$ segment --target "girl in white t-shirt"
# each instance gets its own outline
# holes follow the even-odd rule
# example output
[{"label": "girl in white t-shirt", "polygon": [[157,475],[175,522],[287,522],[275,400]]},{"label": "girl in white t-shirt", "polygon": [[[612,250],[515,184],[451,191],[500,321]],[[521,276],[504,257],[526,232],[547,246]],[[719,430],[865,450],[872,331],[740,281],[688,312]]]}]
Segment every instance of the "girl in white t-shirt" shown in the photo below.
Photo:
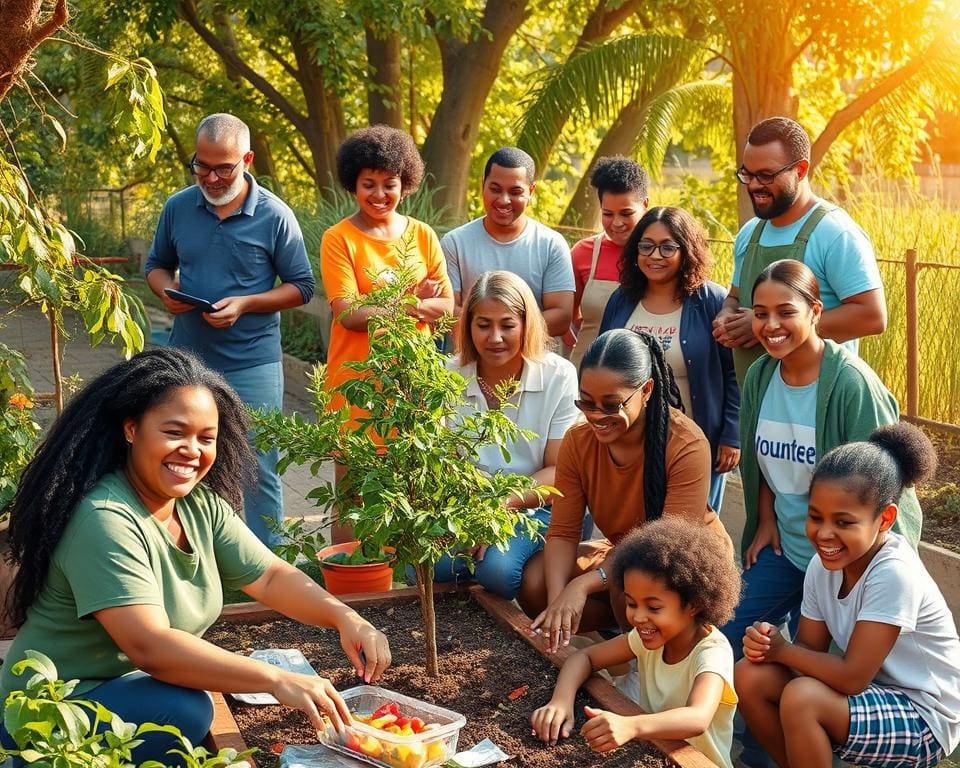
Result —
[{"label": "girl in white t-shirt", "polygon": [[[876,428],[867,442],[847,443],[829,452],[818,465],[811,486],[806,532],[817,553],[806,570],[799,631],[793,643],[786,641],[775,626],[761,621],[747,629],[743,641],[745,657],[736,667],[736,687],[744,695],[740,710],[753,733],[781,766],[830,767],[833,754],[860,767],[935,766],[960,743],[960,644],[953,618],[937,586],[906,539],[890,530],[899,512],[896,501],[904,489],[929,475],[937,460],[929,440],[915,427],[899,423]],[[841,650],[839,654],[829,652],[831,641]]]},{"label": "girl in white t-shirt", "polygon": [[717,546],[716,536],[710,529],[674,515],[649,522],[623,539],[616,547],[610,577],[623,592],[630,632],[575,652],[563,665],[551,701],[531,715],[532,734],[551,744],[573,732],[575,693],[594,671],[636,660],[639,676],[638,703],[647,715],[626,716],[586,707],[587,720],[580,731],[590,748],[603,754],[636,739],[666,738],[687,740],[717,765],[732,768],[730,753],[737,696],[733,688],[733,653],[728,641],[716,627],[731,617],[742,587],[738,570],[727,550]]}]

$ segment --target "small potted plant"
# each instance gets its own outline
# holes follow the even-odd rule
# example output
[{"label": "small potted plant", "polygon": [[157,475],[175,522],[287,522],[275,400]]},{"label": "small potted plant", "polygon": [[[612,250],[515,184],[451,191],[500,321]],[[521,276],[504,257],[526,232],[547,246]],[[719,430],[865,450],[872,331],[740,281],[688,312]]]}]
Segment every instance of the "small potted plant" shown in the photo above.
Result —
[{"label": "small potted plant", "polygon": [[334,595],[340,595],[391,590],[393,582],[393,568],[395,561],[395,550],[391,547],[371,547],[369,542],[354,541],[323,547],[317,554],[326,589]]},{"label": "small potted plant", "polygon": [[[399,563],[411,565],[416,575],[425,630],[428,674],[438,674],[433,596],[434,563],[445,553],[463,551],[480,544],[503,546],[515,530],[537,536],[535,523],[525,510],[508,509],[503,502],[513,494],[522,495],[533,486],[529,477],[485,473],[476,466],[478,447],[494,444],[504,449],[524,433],[501,411],[491,410],[458,417],[458,407],[462,405],[465,380],[447,367],[435,343],[453,322],[440,322],[432,337],[417,328],[417,321],[405,309],[417,300],[409,293],[416,281],[412,270],[404,268],[381,277],[379,288],[358,300],[357,306],[372,306],[381,309],[369,322],[370,351],[366,361],[347,363],[357,376],[336,387],[347,403],[341,410],[329,410],[332,394],[324,389],[325,366],[315,367],[309,388],[315,402],[317,423],[310,423],[298,414],[258,413],[254,415],[255,440],[260,447],[278,447],[281,457],[278,468],[282,472],[290,463],[309,464],[315,476],[323,461],[333,460],[346,467],[346,474],[338,488],[326,481],[309,493],[319,507],[338,510],[340,521],[352,524],[355,535],[370,550],[393,546]],[[350,418],[350,405],[366,411],[355,429],[343,429]]]}]

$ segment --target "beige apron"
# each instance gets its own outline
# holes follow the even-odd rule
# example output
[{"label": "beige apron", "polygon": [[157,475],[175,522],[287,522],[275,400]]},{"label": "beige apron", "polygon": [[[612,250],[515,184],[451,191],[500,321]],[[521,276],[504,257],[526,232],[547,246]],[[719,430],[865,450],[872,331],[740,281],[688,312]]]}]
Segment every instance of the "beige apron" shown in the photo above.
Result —
[{"label": "beige apron", "polygon": [[606,306],[611,295],[620,285],[618,281],[600,280],[594,278],[601,248],[603,233],[595,236],[590,272],[581,297],[580,306],[582,321],[576,344],[572,351],[570,359],[577,368],[587,348],[597,336]]}]

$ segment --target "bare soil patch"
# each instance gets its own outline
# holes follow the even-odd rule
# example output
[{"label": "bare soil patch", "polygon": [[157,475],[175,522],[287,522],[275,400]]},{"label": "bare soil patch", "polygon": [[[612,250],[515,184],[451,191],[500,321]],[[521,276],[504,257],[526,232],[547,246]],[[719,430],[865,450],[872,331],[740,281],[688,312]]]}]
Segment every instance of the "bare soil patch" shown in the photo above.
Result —
[{"label": "bare soil patch", "polygon": [[938,469],[932,478],[918,486],[917,490],[923,512],[923,525],[922,540],[960,553],[960,435],[937,431],[923,426],[924,431],[930,438],[938,452]]},{"label": "bare soil patch", "polygon": [[[585,693],[578,694],[576,709],[578,719],[573,736],[554,747],[545,746],[531,735],[529,717],[533,709],[549,701],[558,672],[546,659],[501,625],[472,600],[454,595],[437,595],[437,627],[440,675],[436,680],[427,676],[424,669],[423,633],[418,603],[413,601],[362,609],[361,614],[389,636],[394,662],[378,685],[460,712],[468,720],[460,735],[458,750],[465,750],[487,737],[516,758],[507,764],[519,768],[666,768],[674,764],[654,746],[644,742],[634,742],[604,757],[592,753],[577,733],[584,720],[583,705],[595,705]],[[304,626],[286,619],[257,624],[219,622],[208,631],[206,638],[219,646],[246,654],[258,648],[299,648],[320,675],[330,678],[340,690],[359,684],[352,670],[346,666],[336,633]],[[227,697],[241,732],[248,745],[260,747],[256,762],[265,768],[274,765],[279,744],[315,744],[316,733],[302,713],[277,706],[256,707],[240,704]],[[507,695],[526,684],[527,693],[511,701]]]}]

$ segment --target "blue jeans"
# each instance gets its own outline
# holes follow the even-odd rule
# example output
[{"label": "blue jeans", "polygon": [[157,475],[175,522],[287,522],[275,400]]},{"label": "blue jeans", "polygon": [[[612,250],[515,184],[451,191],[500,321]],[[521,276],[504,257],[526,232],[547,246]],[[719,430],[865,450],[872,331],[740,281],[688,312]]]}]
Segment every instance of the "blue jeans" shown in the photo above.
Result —
[{"label": "blue jeans", "polygon": [[[263,518],[267,518],[279,527],[284,518],[281,480],[277,473],[278,451],[274,448],[267,452],[257,451],[257,485],[246,490],[244,499],[245,517],[248,528],[267,546],[272,547],[280,542],[281,537],[270,531]],[[284,384],[282,362],[278,361],[245,369],[223,372],[224,376],[246,406],[256,409],[261,408],[282,410]]]},{"label": "blue jeans", "polygon": [[[520,587],[524,565],[529,559],[543,548],[544,542],[542,535],[549,523],[550,513],[549,508],[538,508],[530,512],[539,524],[537,536],[532,539],[526,535],[514,533],[503,551],[494,546],[488,547],[482,560],[476,563],[473,578],[486,589],[509,600],[514,598]],[[437,584],[471,577],[468,565],[469,555],[453,556],[445,554],[436,562],[434,580]]]},{"label": "blue jeans", "polygon": [[[514,533],[503,551],[493,545],[487,549],[482,560],[475,563],[472,577],[484,588],[509,600],[515,597],[520,587],[524,567],[528,560],[543,549],[545,532],[550,520],[550,506],[529,511],[538,523],[538,534],[532,539],[525,535]],[[435,565],[434,583],[440,583],[471,578],[468,562],[469,556],[453,556],[445,553]],[[584,518],[582,540],[589,540],[594,527],[591,513],[587,512]],[[412,568],[408,568],[408,580],[413,578]]]},{"label": "blue jeans", "polygon": [[[74,698],[98,702],[125,721],[137,724],[151,723],[177,726],[193,746],[198,746],[209,732],[213,717],[213,704],[210,696],[206,691],[181,687],[161,682],[140,671],[134,672],[108,681],[85,693]],[[133,750],[133,765],[139,765],[149,760],[160,761],[163,765],[180,766],[184,763],[179,756],[168,755],[167,751],[175,748],[184,749],[183,744],[169,733],[156,732],[142,735],[143,743]],[[5,748],[16,749],[16,745],[0,722],[0,740]],[[109,728],[109,722],[101,725],[101,731]]]},{"label": "blue jeans", "polygon": [[718,514],[720,513],[728,473],[719,473],[712,469],[711,472],[711,479],[708,500],[711,508]]},{"label": "blue jeans", "polygon": [[735,661],[743,657],[742,643],[746,628],[757,621],[766,621],[776,625],[788,622],[791,636],[796,636],[803,593],[804,571],[797,568],[785,555],[777,556],[770,546],[762,548],[755,564],[748,570],[743,572],[743,595],[732,620],[720,628],[734,649]]}]

